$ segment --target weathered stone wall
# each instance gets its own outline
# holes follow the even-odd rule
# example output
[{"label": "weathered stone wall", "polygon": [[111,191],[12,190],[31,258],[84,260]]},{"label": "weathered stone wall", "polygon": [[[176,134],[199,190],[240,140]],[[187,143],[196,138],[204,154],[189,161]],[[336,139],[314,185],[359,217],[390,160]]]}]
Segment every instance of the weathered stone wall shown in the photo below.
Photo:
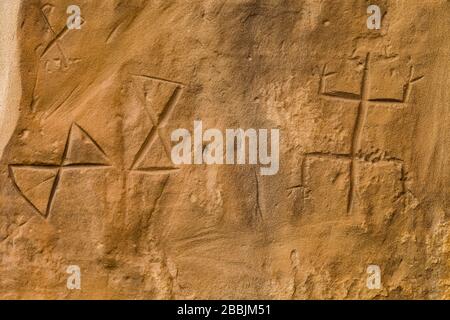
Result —
[{"label": "weathered stone wall", "polygon": [[[380,30],[369,30],[366,25],[368,1],[271,0],[193,1],[175,0],[79,1],[83,23],[80,30],[66,28],[68,0],[31,0],[22,2],[18,24],[20,52],[21,97],[19,119],[0,162],[0,298],[142,298],[151,299],[190,298],[338,299],[449,298],[449,224],[450,68],[450,1],[376,1],[384,13]],[[256,165],[174,165],[170,160],[171,132],[179,127],[193,130],[194,120],[202,120],[204,128],[276,128],[280,130],[280,169],[276,175],[263,176]],[[67,290],[67,266],[78,265],[81,270],[81,290]],[[380,266],[382,287],[374,290],[366,287],[368,265]]]}]

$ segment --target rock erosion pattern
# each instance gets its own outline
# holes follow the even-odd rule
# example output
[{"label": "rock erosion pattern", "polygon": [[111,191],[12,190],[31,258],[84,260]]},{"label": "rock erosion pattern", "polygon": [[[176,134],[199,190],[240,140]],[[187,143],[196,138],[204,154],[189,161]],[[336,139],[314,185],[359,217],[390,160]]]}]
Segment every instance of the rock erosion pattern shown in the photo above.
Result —
[{"label": "rock erosion pattern", "polygon": [[[367,29],[367,1],[295,0],[241,0],[225,1],[139,0],[77,1],[81,11],[81,29],[67,28],[67,8],[74,3],[69,0],[22,0],[16,25],[18,49],[14,56],[19,62],[21,99],[13,134],[6,142],[0,164],[0,298],[17,298],[250,299],[434,299],[450,297],[449,248],[450,167],[449,52],[450,3],[446,1],[378,1],[384,16],[379,30]],[[171,159],[171,131],[191,127],[195,119],[210,128],[278,128],[280,132],[280,169],[276,175],[261,176],[255,165],[174,165]],[[66,288],[68,265],[81,269],[81,290]],[[367,287],[367,266],[380,266],[382,287],[375,289]],[[1,127],[3,138],[12,128]]]}]

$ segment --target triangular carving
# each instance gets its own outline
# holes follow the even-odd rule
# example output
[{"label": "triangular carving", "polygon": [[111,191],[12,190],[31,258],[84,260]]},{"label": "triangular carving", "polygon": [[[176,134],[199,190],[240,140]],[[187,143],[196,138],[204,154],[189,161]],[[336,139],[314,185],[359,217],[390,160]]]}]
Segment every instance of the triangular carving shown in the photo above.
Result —
[{"label": "triangular carving", "polygon": [[[175,169],[175,168],[170,158],[170,151],[167,150],[168,147],[164,146],[161,138],[155,133],[151,133],[150,136],[151,141],[147,144],[147,148],[145,149],[145,153],[140,157],[140,161],[136,162],[134,170],[146,170],[171,169]],[[151,129],[154,130],[154,128]]]},{"label": "triangular carving", "polygon": [[10,175],[15,185],[24,198],[44,217],[46,217],[48,213],[48,208],[57,176],[58,176],[58,167],[54,167],[50,166],[46,167],[28,166],[18,166],[12,165],[10,168]]},{"label": "triangular carving", "polygon": [[66,144],[66,148],[63,161],[64,166],[76,164],[88,164],[105,165],[109,165],[108,159],[105,153],[99,145],[86,131],[76,124],[74,123],[71,128]]}]

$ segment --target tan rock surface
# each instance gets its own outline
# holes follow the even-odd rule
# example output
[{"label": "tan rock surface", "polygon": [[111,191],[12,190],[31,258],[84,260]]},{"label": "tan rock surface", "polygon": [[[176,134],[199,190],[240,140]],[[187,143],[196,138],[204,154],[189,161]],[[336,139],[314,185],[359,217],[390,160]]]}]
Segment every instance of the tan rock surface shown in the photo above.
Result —
[{"label": "tan rock surface", "polygon": [[[0,82],[20,90],[21,100],[15,113],[13,98],[4,94],[9,105],[1,107],[1,142],[7,139],[0,166],[0,298],[110,298],[175,299],[191,298],[338,299],[449,298],[450,136],[450,36],[450,1],[377,1],[383,12],[382,29],[369,31],[366,25],[368,1],[270,0],[195,1],[173,0],[137,0],[77,1],[84,21],[80,30],[66,29],[67,9],[73,0],[22,1],[17,23],[2,31],[2,52],[14,52],[9,58],[20,60],[20,80],[9,78]],[[194,120],[201,120],[206,128],[280,128],[280,171],[274,176],[262,176],[255,165],[173,165],[170,160],[170,133],[177,128],[192,129]],[[374,264],[381,267],[382,289],[367,289],[367,266]],[[81,266],[81,290],[66,289],[68,265]],[[19,52],[5,50],[15,42],[5,32],[17,30]]]}]

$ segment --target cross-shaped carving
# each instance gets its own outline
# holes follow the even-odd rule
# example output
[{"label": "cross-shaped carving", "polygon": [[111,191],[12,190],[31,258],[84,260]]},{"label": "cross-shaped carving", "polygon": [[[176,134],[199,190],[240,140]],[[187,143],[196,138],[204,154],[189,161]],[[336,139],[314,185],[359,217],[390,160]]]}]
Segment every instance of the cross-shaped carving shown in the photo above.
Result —
[{"label": "cross-shaped carving", "polygon": [[[373,104],[380,105],[404,107],[409,100],[411,89],[411,85],[424,77],[413,78],[413,68],[411,67],[407,84],[403,87],[403,96],[401,100],[395,99],[374,99],[370,98],[369,86],[370,82],[369,76],[370,56],[369,52],[365,59],[363,72],[359,94],[337,91],[326,91],[326,78],[336,73],[327,73],[325,64],[320,78],[319,93],[323,98],[336,101],[343,101],[358,102],[357,116],[353,130],[350,153],[346,154],[342,154],[319,152],[306,153],[302,166],[302,187],[305,188],[306,184],[305,178],[306,172],[306,162],[309,158],[332,159],[340,159],[349,162],[350,182],[347,203],[347,213],[353,212],[354,198],[358,195],[357,184],[357,167],[358,161],[366,161],[361,153],[361,143],[362,135],[367,119],[368,107]],[[405,193],[405,167],[402,160],[390,157],[382,157],[379,161],[395,163],[400,166],[403,191]]]}]

